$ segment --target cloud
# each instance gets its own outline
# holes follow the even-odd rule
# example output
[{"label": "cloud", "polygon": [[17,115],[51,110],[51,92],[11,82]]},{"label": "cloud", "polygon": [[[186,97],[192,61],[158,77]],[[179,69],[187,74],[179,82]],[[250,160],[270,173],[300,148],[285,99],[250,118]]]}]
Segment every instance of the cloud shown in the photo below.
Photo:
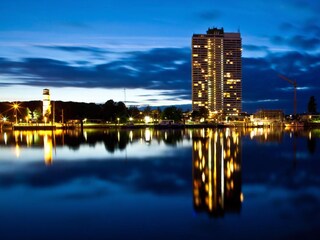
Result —
[{"label": "cloud", "polygon": [[106,49],[94,47],[88,46],[44,46],[38,45],[35,47],[37,47],[54,50],[58,50],[70,52],[86,52],[94,54],[103,54],[111,52],[106,50]]},{"label": "cloud", "polygon": [[[292,95],[287,91],[279,91],[279,89],[288,88],[293,92],[291,85],[290,85],[278,77],[279,74],[286,75],[289,79],[293,79],[297,81],[299,88],[297,92],[298,94],[298,110],[302,112],[306,109],[307,103],[310,96],[315,95],[320,86],[320,82],[318,77],[320,73],[320,54],[302,54],[299,52],[286,52],[284,53],[268,53],[265,57],[255,58],[243,58],[243,80],[242,84],[243,88],[243,107],[245,111],[253,112],[260,108],[283,109],[288,113],[292,111]],[[276,99],[279,101],[267,102],[258,101],[262,99]],[[252,104],[252,101],[256,101],[256,104]]]},{"label": "cloud", "polygon": [[211,9],[213,10],[208,10],[198,13],[198,17],[203,20],[208,21],[216,20],[220,18],[221,14],[221,12],[215,9]]},{"label": "cloud", "polygon": [[311,35],[318,36],[320,33],[320,26],[318,25],[317,24],[317,20],[313,19],[310,19],[298,25],[296,25],[290,22],[284,22],[279,25],[279,28],[281,31],[290,32],[300,33],[303,32],[307,35]]},{"label": "cloud", "polygon": [[244,44],[243,47],[246,51],[267,51],[270,49],[266,46],[260,46],[256,45]]},{"label": "cloud", "polygon": [[279,27],[280,30],[285,31],[291,31],[296,29],[296,26],[294,24],[287,22],[283,22],[285,23],[281,23]]},{"label": "cloud", "polygon": [[[191,87],[188,89],[183,89],[168,91],[163,91],[157,94],[157,96],[165,97],[162,99],[169,100],[190,100],[191,96]],[[148,98],[146,100],[146,101],[155,102],[159,100],[155,98],[154,99],[154,95],[148,94],[140,94],[139,96]]]},{"label": "cloud", "polygon": [[[189,89],[191,85],[191,81],[190,74],[191,70],[190,65],[190,50],[186,48],[157,48],[146,51],[125,52],[119,59],[109,62],[99,64],[74,66],[70,62],[44,58],[26,58],[19,61],[13,61],[5,58],[0,59],[0,74],[5,74],[13,76],[24,81],[26,85],[39,86],[65,87],[74,86],[88,88],[134,88],[157,89],[171,90],[182,89]],[[105,51],[97,48],[79,47],[58,47],[54,46],[53,49],[59,49],[72,52],[84,51],[94,53],[104,53]]]},{"label": "cloud", "polygon": [[278,99],[261,99],[257,100],[247,100],[243,101],[243,103],[248,104],[264,103],[268,103],[277,102],[280,100]]},{"label": "cloud", "polygon": [[316,37],[310,37],[303,35],[294,35],[296,36],[288,37],[276,36],[271,39],[271,42],[278,45],[284,45],[302,50],[315,50],[320,48],[320,38]]}]

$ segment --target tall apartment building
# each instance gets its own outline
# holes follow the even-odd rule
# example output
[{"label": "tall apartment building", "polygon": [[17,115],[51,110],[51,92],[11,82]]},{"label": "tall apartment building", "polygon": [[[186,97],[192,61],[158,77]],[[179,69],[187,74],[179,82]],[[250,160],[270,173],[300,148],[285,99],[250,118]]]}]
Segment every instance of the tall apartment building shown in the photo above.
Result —
[{"label": "tall apartment building", "polygon": [[213,28],[209,28],[206,34],[194,34],[192,38],[192,110],[198,110],[202,106],[208,109],[211,116],[217,113],[221,113],[229,115],[236,115],[242,111],[242,63],[241,59],[242,53],[242,46],[240,33],[226,33],[223,29]]}]

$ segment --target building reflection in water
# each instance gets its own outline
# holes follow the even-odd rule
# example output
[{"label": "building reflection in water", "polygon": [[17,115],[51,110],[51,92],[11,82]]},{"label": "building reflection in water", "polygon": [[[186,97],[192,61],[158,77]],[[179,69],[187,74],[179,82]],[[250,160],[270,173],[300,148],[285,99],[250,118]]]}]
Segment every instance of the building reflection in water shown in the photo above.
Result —
[{"label": "building reflection in water", "polygon": [[243,200],[243,196],[241,190],[241,140],[240,133],[229,129],[219,130],[209,129],[201,132],[200,136],[193,136],[193,199],[194,209],[198,212],[207,212],[210,216],[217,217],[222,217],[227,212],[240,212],[241,208],[241,204]]}]

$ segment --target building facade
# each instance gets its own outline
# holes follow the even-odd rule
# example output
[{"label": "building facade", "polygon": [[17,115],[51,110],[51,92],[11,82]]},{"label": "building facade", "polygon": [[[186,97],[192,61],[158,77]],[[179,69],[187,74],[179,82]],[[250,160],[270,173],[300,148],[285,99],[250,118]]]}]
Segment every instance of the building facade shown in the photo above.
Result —
[{"label": "building facade", "polygon": [[194,34],[192,38],[192,106],[193,110],[199,110],[200,107],[208,108],[210,116],[217,114],[236,115],[242,111],[242,62],[241,58],[242,54],[242,43],[240,33],[225,33],[223,29],[213,28],[209,28],[206,34]]}]

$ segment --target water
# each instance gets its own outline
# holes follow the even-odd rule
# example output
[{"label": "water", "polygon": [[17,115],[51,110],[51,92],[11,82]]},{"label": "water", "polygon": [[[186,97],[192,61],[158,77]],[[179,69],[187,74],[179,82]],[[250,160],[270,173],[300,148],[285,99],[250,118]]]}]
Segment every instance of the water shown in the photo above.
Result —
[{"label": "water", "polygon": [[320,130],[304,131],[290,131],[253,129],[249,130],[234,129],[164,130],[143,129],[130,131],[107,130],[103,131],[67,132],[52,131],[0,132],[0,239],[235,239],[317,239],[320,231],[320,155],[319,144]]}]

